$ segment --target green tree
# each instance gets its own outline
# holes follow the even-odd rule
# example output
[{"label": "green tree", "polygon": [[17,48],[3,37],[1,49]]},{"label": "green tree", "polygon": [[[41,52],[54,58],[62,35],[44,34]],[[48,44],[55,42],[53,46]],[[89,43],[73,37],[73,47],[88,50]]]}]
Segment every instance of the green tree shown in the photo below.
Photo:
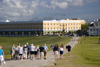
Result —
[{"label": "green tree", "polygon": [[28,32],[29,37],[31,34],[31,32]]},{"label": "green tree", "polygon": [[15,35],[18,35],[18,32],[15,32]]},{"label": "green tree", "polygon": [[84,24],[81,25],[81,30],[88,30],[89,26],[90,25]]}]

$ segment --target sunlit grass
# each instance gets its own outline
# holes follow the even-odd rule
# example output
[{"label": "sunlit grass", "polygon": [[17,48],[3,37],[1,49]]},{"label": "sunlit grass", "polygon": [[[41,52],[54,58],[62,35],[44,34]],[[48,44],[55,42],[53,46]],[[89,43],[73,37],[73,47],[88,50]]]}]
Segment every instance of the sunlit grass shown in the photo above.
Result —
[{"label": "sunlit grass", "polygon": [[98,44],[99,38],[100,37],[81,37],[79,40],[79,44],[78,44],[73,48],[71,52],[71,56],[66,55],[68,54],[64,55],[64,59],[62,60],[58,60],[56,63],[55,61],[56,65],[52,64],[54,65],[48,66],[46,67],[100,67],[100,44]]},{"label": "sunlit grass", "polygon": [[32,43],[35,45],[44,45],[46,43],[49,49],[50,50],[51,50],[50,46],[52,45],[50,44],[58,44],[59,45],[68,43],[72,37],[66,37],[52,36],[37,36],[39,37],[36,36],[32,37],[0,37],[0,45],[3,46],[3,49],[5,53],[5,58],[9,58],[10,56],[10,49],[13,43],[14,43],[16,47],[19,43],[24,46],[28,41],[29,45]]}]

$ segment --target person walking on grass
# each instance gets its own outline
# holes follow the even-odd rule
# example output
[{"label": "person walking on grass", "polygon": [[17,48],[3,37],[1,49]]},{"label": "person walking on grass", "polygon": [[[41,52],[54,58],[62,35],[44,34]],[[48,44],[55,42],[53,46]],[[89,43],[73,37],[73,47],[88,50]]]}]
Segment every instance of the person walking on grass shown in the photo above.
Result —
[{"label": "person walking on grass", "polygon": [[0,67],[2,67],[2,63],[4,60],[4,51],[2,50],[2,46],[0,46]]},{"label": "person walking on grass", "polygon": [[70,57],[71,46],[69,45],[67,45],[66,48],[68,50],[68,54]]},{"label": "person walking on grass", "polygon": [[44,59],[47,59],[47,55],[48,47],[47,48],[46,44],[44,44]]},{"label": "person walking on grass", "polygon": [[53,51],[54,49],[55,60],[58,60],[58,52],[59,50],[57,45],[55,45]]},{"label": "person walking on grass", "polygon": [[11,59],[14,59],[15,57],[15,51],[16,49],[14,43],[11,48]]},{"label": "person walking on grass", "polygon": [[26,44],[27,50],[27,60],[29,55],[30,51],[30,46],[28,45],[28,41]]},{"label": "person walking on grass", "polygon": [[23,50],[23,56],[26,60],[27,58],[27,52],[28,50],[25,43]]},{"label": "person walking on grass", "polygon": [[31,54],[30,59],[33,60],[31,59],[35,60],[35,46],[32,44],[31,43],[30,50],[30,56]]},{"label": "person walking on grass", "polygon": [[39,58],[39,45],[37,45],[35,49],[37,50],[36,53],[36,58]]},{"label": "person walking on grass", "polygon": [[60,48],[60,59],[64,59],[63,58],[64,47],[62,45]]},{"label": "person walking on grass", "polygon": [[18,50],[19,57],[17,58],[23,60],[23,48],[21,44]]},{"label": "person walking on grass", "polygon": [[39,47],[40,53],[40,59],[43,60],[44,56],[44,47],[42,45]]}]

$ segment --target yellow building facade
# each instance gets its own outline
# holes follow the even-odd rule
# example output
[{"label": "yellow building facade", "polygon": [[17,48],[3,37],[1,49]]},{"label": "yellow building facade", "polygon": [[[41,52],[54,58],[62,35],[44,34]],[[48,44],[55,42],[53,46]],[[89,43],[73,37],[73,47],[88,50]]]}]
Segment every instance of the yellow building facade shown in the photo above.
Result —
[{"label": "yellow building facade", "polygon": [[43,33],[44,35],[49,34],[53,34],[53,32],[62,31],[68,32],[71,31],[76,31],[81,29],[81,25],[86,23],[85,20],[71,20],[67,19],[65,20],[44,20],[43,23]]}]

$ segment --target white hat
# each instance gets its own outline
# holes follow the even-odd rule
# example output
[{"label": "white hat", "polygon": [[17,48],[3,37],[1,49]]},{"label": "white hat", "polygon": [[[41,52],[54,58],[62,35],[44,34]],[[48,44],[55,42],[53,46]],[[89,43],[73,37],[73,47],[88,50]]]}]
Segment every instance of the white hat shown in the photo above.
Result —
[{"label": "white hat", "polygon": [[30,45],[33,46],[33,43]]},{"label": "white hat", "polygon": [[26,44],[28,45],[28,41]]},{"label": "white hat", "polygon": [[23,46],[26,47],[26,44]]}]

